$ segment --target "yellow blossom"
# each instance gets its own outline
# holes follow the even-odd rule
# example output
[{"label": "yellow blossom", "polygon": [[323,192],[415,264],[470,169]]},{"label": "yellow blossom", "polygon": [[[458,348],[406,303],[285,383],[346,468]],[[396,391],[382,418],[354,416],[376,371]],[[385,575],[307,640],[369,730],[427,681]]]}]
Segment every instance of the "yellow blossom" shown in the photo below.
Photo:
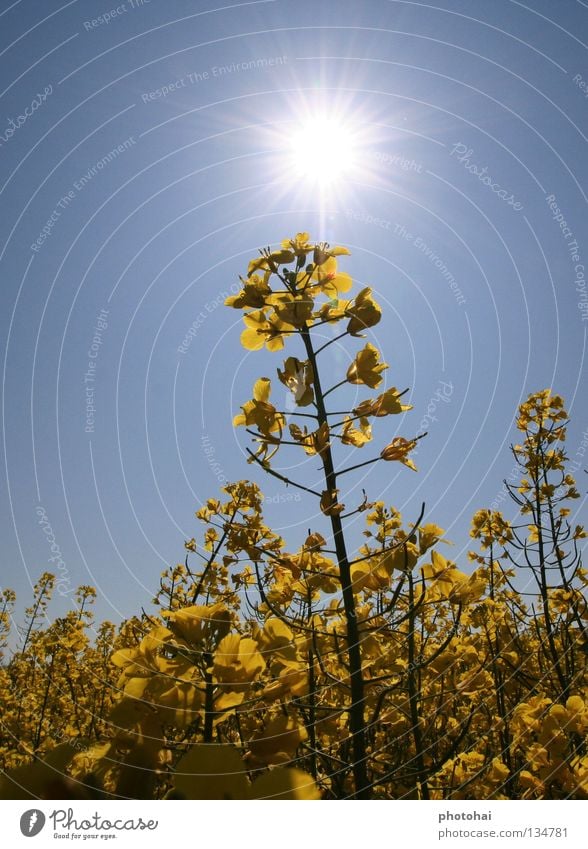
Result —
[{"label": "yellow blossom", "polygon": [[301,361],[294,357],[288,357],[284,363],[284,371],[277,370],[280,381],[293,393],[297,406],[307,406],[312,403],[314,399],[312,370],[308,361]]},{"label": "yellow blossom", "polygon": [[408,453],[416,447],[416,440],[407,440],[402,437],[396,437],[383,449],[380,455],[385,461],[399,461],[415,471],[417,471],[416,467],[412,460],[408,457]]},{"label": "yellow blossom", "polygon": [[353,445],[357,447],[361,447],[372,439],[371,427],[367,418],[360,418],[360,428],[354,426],[353,421],[350,417],[346,416],[343,423],[341,439],[342,444]]},{"label": "yellow blossom", "polygon": [[380,362],[378,349],[374,347],[371,343],[367,343],[363,349],[358,352],[353,362],[347,370],[347,380],[353,384],[364,384],[372,388],[376,388],[382,381],[381,373],[388,368],[387,364]]},{"label": "yellow blossom", "polygon": [[360,403],[353,411],[355,415],[381,417],[392,414],[398,414],[413,409],[412,405],[401,403],[398,391],[394,386],[374,399],[368,399]]},{"label": "yellow blossom", "polygon": [[360,291],[354,300],[346,309],[346,315],[350,316],[350,320],[347,326],[347,330],[351,335],[356,336],[361,335],[361,331],[373,326],[377,324],[381,318],[381,309],[372,296],[372,290],[369,286]]}]

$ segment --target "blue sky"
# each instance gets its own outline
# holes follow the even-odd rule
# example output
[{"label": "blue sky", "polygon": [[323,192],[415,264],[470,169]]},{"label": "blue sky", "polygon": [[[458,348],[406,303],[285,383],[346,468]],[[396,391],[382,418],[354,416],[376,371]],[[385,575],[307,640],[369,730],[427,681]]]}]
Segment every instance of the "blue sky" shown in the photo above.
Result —
[{"label": "blue sky", "polygon": [[[90,582],[98,588],[97,614],[117,620],[149,604],[163,568],[183,559],[183,541],[198,533],[194,511],[226,481],[252,476],[267,492],[266,516],[295,548],[308,527],[325,530],[313,498],[287,491],[244,462],[248,436],[230,424],[258,375],[273,376],[282,359],[266,352],[247,353],[239,346],[240,314],[221,305],[258,249],[302,230],[353,250],[340,264],[362,286],[371,285],[385,313],[371,337],[388,361],[387,384],[410,389],[411,414],[377,424],[372,454],[397,434],[414,436],[427,415],[428,436],[418,444],[418,475],[396,464],[377,464],[348,479],[350,504],[365,486],[370,499],[383,498],[414,519],[425,500],[427,518],[446,528],[454,558],[464,567],[472,512],[495,502],[511,469],[515,409],[529,392],[549,386],[565,396],[571,416],[567,449],[572,462],[583,468],[588,415],[585,373],[587,314],[584,282],[588,120],[587,3],[572,0],[521,2],[290,2],[283,0],[216,5],[175,0],[112,4],[1,2],[0,7],[0,185],[3,213],[0,223],[0,325],[3,344],[2,585],[15,587],[23,605],[37,576],[58,556],[64,588]],[[325,195],[288,169],[288,141],[309,113],[332,119],[333,148],[342,143],[335,116],[358,134],[356,166]],[[336,375],[345,367],[355,346],[331,346],[324,365]],[[316,466],[284,451],[283,465],[307,480],[316,477]],[[577,521],[585,520],[584,498],[574,504]],[[56,613],[71,602],[57,596]],[[274,395],[286,403],[283,386]]]}]

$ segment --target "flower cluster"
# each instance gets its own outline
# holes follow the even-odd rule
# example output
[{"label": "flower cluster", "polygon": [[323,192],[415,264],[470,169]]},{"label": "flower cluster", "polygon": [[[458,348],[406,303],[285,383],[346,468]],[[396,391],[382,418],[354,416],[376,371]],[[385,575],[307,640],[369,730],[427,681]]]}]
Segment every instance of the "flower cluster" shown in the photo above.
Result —
[{"label": "flower cluster", "polygon": [[[316,498],[318,522],[293,548],[264,521],[262,490],[250,480],[231,483],[195,513],[202,530],[185,542],[184,561],[162,572],[153,613],[130,618],[117,629],[105,622],[90,640],[92,588],[79,589],[74,612],[45,624],[54,577],[45,573],[37,584],[18,650],[7,654],[15,595],[6,589],[0,597],[0,687],[4,704],[0,743],[0,796],[37,798],[300,799],[393,798],[428,799],[588,799],[588,607],[580,544],[586,532],[568,519],[578,491],[566,467],[565,440],[568,417],[561,397],[546,390],[532,394],[519,408],[517,422],[522,442],[512,447],[522,478],[507,488],[519,514],[514,522],[483,507],[472,516],[471,537],[480,545],[463,565],[453,561],[443,529],[420,514],[407,522],[395,507],[366,497],[353,509],[345,507],[344,476],[371,462],[389,461],[415,470],[411,455],[419,438],[394,435],[372,460],[344,467],[335,452],[365,447],[390,417],[410,410],[399,390],[383,385],[388,367],[372,341],[365,341],[329,389],[324,386],[326,342],[317,346],[313,328],[343,321],[345,328],[336,338],[361,336],[382,319],[370,287],[347,299],[353,281],[336,264],[347,249],[312,243],[304,232],[251,260],[241,291],[226,303],[244,311],[243,345],[249,350],[280,351],[288,339],[301,345],[277,370],[278,381],[293,395],[296,423],[272,402],[270,379],[260,376],[233,423],[250,431],[260,446],[250,458],[268,473]],[[308,456],[323,470],[319,489],[288,478],[269,463],[284,445]],[[371,396],[334,412],[326,406],[331,393],[343,386],[367,388]],[[348,517],[365,519],[363,544],[352,548],[348,538]]]}]

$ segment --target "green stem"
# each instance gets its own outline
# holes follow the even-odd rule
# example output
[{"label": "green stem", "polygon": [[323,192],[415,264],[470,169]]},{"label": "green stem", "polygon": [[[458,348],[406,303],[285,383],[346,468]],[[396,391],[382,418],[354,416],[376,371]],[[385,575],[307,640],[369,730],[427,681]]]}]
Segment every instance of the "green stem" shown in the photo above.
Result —
[{"label": "green stem", "polygon": [[[420,709],[419,702],[420,690],[417,680],[418,671],[416,663],[415,636],[416,610],[414,600],[414,581],[412,573],[408,570],[409,600],[408,645],[408,690],[413,740],[415,748],[416,764],[421,797],[425,800],[429,800],[429,791],[423,753],[424,749],[420,717]],[[405,561],[406,559],[406,546],[405,548]]]},{"label": "green stem", "polygon": [[213,660],[211,654],[206,654],[204,659],[206,664],[206,669],[204,676],[206,685],[205,690],[205,711],[203,739],[204,743],[212,743],[213,738],[214,700],[214,687],[212,674],[208,670],[212,664]]},{"label": "green stem", "polygon": [[[366,755],[366,731],[364,713],[364,682],[362,668],[359,631],[349,563],[340,515],[331,513],[330,519],[339,568],[346,624],[346,634],[350,676],[351,704],[348,711],[353,757],[354,799],[366,799],[370,797]],[[304,328],[301,334],[314,377],[315,395],[319,425],[328,424],[328,421],[316,358],[308,328]],[[321,452],[325,477],[326,489],[330,491],[336,489],[336,475],[330,445]]]}]

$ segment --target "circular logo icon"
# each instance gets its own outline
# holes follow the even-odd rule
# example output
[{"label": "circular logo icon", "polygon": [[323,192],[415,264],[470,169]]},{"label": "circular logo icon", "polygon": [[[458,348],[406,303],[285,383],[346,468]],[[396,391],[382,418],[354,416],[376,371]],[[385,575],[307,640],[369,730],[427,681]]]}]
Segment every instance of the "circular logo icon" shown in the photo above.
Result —
[{"label": "circular logo icon", "polygon": [[29,837],[33,837],[39,834],[44,827],[46,819],[44,813],[38,809],[31,809],[22,814],[20,821],[20,828],[23,835]]}]

